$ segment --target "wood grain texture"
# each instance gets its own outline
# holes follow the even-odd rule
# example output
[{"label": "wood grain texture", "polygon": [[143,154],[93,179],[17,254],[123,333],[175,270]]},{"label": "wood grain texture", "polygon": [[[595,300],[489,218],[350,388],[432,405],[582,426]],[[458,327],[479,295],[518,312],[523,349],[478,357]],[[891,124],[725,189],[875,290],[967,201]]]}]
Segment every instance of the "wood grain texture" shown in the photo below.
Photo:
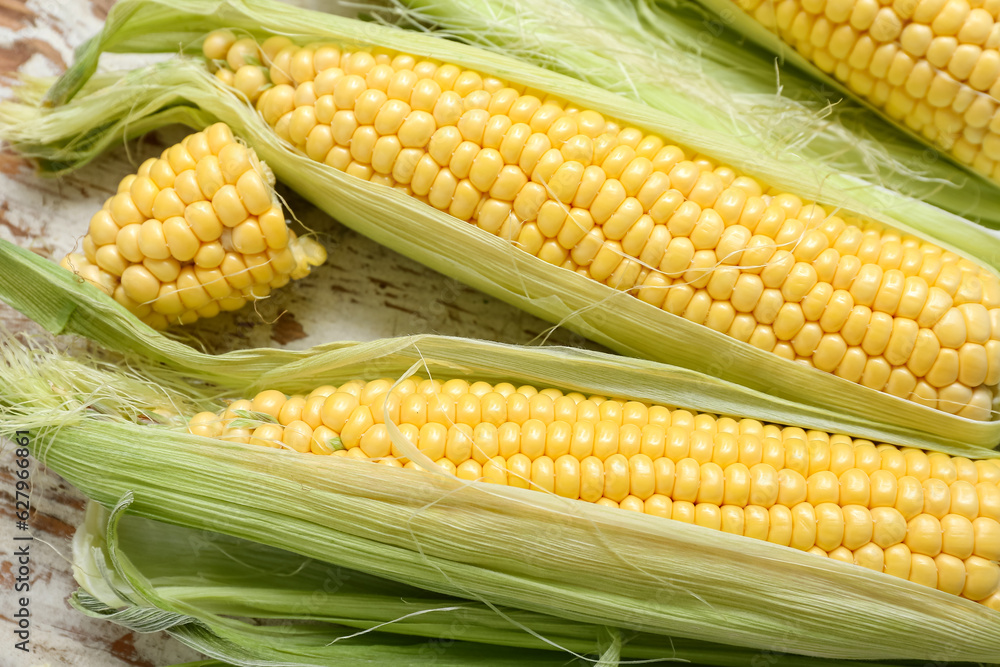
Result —
[{"label": "wood grain texture", "polygon": [[[209,351],[265,346],[301,349],[330,340],[361,340],[428,332],[528,344],[546,339],[548,343],[595,347],[569,331],[557,330],[546,338],[550,325],[413,262],[341,226],[291,192],[280,189],[297,218],[320,235],[329,252],[329,261],[306,279],[295,282],[253,307],[201,322],[184,332]],[[198,655],[163,633],[142,635],[82,616],[68,607],[66,598],[76,587],[68,560],[73,530],[83,519],[84,496],[39,464],[33,468],[31,531],[35,534],[31,599],[33,616],[32,655],[15,655],[10,649],[13,626],[13,582],[11,576],[13,448],[6,442],[0,448],[0,613],[0,667],[72,666],[81,667],[160,666],[196,659]],[[78,245],[90,217],[115,190],[118,181],[145,159],[184,136],[183,129],[168,128],[113,151],[82,171],[59,179],[39,179],[28,162],[0,148],[0,236],[55,261]],[[99,29],[111,0],[0,0],[0,97],[10,96],[11,73],[17,70],[35,75],[56,75],[72,60],[72,49]],[[0,335],[41,335],[37,327],[0,302]],[[309,0],[297,4],[319,4]]]}]

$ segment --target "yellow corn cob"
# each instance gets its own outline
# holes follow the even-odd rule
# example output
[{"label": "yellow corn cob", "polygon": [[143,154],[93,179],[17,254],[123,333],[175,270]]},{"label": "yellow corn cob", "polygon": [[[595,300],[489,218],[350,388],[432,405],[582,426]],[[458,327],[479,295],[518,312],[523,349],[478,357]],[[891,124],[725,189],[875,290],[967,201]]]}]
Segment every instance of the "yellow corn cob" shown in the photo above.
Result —
[{"label": "yellow corn cob", "polygon": [[511,384],[408,378],[391,391],[393,379],[318,387],[307,395],[288,396],[276,390],[261,391],[251,400],[234,401],[223,413],[201,412],[189,421],[189,431],[197,435],[322,455],[346,456],[397,467],[416,468],[391,441],[384,420],[384,409],[406,439],[444,470],[463,479],[533,489],[761,539],[884,572],[1000,608],[1000,468],[996,462],[963,458],[825,433],[644,404]]},{"label": "yellow corn cob", "polygon": [[884,4],[873,0],[734,0],[740,7],[821,69],[896,119],[984,175],[1000,183],[1000,116],[997,112],[1000,95],[1000,25],[997,21],[1000,4],[992,0],[902,0]]},{"label": "yellow corn cob", "polygon": [[273,175],[251,150],[236,141],[227,125],[219,122],[169,148],[158,158],[147,159],[135,174],[125,177],[119,184],[117,194],[106,201],[102,209],[93,216],[83,243],[84,252],[67,255],[60,264],[98,287],[154,328],[164,328],[173,322],[184,324],[243,306],[249,300],[262,298],[291,279],[300,279],[326,260],[325,250],[314,240],[297,237],[287,226],[282,209],[273,192]]},{"label": "yellow corn cob", "polygon": [[489,232],[546,261],[632,294],[652,305],[781,356],[897,396],[972,419],[988,420],[1000,374],[1000,280],[980,266],[928,243],[802,201],[792,194],[768,191],[756,181],[634,128],[624,128],[595,112],[568,107],[563,101],[508,86],[494,77],[380,50],[345,52],[333,45],[296,46],[279,36],[260,45],[219,30],[204,40],[204,53],[218,68],[215,76],[250,99],[275,132],[314,159],[358,177],[394,188]]}]

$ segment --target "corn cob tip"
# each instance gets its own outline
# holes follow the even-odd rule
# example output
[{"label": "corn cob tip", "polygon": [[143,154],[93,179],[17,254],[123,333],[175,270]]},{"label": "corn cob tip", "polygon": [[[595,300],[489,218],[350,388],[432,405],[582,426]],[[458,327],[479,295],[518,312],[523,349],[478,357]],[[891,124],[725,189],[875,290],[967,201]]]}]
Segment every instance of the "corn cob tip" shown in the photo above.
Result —
[{"label": "corn cob tip", "polygon": [[60,264],[79,274],[154,328],[162,329],[173,323],[185,324],[229,310],[237,310],[249,300],[267,297],[271,291],[308,274],[310,268],[325,261],[325,253],[316,241],[297,239],[288,227],[280,204],[273,190],[274,177],[269,167],[250,149],[237,140],[228,126],[219,122],[165,150],[159,158],[151,158],[120,182],[117,193],[92,217],[82,252],[68,255]]},{"label": "corn cob tip", "polygon": [[734,0],[742,9],[826,73],[906,127],[994,182],[1000,182],[1000,54],[1000,6],[993,0],[925,0],[910,2],[879,3],[872,0],[784,0],[778,3],[759,0]]}]

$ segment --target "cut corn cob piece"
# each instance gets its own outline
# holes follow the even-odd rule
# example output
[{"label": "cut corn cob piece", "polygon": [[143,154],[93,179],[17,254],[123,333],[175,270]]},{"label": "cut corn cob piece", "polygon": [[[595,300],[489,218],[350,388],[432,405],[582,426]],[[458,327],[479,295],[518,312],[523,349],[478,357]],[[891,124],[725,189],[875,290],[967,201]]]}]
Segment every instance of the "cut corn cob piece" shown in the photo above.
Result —
[{"label": "cut corn cob piece", "polygon": [[427,380],[412,376],[395,386],[391,378],[318,387],[307,395],[288,396],[276,390],[264,390],[248,400],[235,401],[220,413],[204,412],[190,418],[188,430],[195,435],[320,455],[345,456],[396,467],[419,468],[392,442],[385,422],[386,414],[408,441],[443,470],[462,479],[519,487],[680,521],[774,543],[880,571],[974,600],[1000,612],[1000,464],[875,443],[843,435],[690,412],[662,406],[504,383]]},{"label": "cut corn cob piece", "polygon": [[809,2],[794,0],[733,0],[747,13],[823,71],[883,112],[994,182],[1000,182],[1000,39],[1000,27],[996,4],[958,0],[925,0],[909,2],[880,3],[868,0]]},{"label": "cut corn cob piece", "polygon": [[204,41],[204,53],[218,68],[215,75],[252,101],[276,134],[316,160],[360,178],[390,186],[503,239],[545,261],[632,294],[650,304],[761,349],[889,394],[971,419],[989,420],[1000,376],[1000,280],[986,269],[936,246],[767,188],[753,179],[650,135],[540,93],[512,87],[487,75],[384,50],[347,52],[330,43],[300,47],[279,36],[260,45],[219,30]]},{"label": "cut corn cob piece", "polygon": [[68,254],[60,263],[106,293],[153,328],[162,329],[172,323],[187,324],[201,318],[214,316],[223,310],[236,310],[249,301],[267,296],[271,290],[303,277],[326,260],[325,248],[311,238],[299,237],[287,226],[282,208],[273,191],[274,179],[268,167],[248,148],[236,140],[227,124],[217,123],[163,151],[160,157],[147,159],[136,172],[120,181],[117,191],[92,218],[82,245],[84,252]]}]

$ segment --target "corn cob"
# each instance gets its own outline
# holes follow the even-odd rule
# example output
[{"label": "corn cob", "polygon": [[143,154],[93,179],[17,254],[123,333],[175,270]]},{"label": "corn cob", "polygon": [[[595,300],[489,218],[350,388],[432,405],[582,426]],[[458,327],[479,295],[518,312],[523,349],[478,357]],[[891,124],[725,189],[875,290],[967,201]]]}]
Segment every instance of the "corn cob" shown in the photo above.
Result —
[{"label": "corn cob", "polygon": [[248,98],[278,135],[316,160],[360,178],[392,187],[506,240],[543,260],[634,295],[645,302],[782,357],[933,408],[977,420],[989,419],[1000,372],[1000,279],[980,266],[931,244],[766,188],[752,178],[653,136],[535,91],[509,87],[497,78],[384,50],[346,52],[331,43],[298,47],[282,36],[260,44],[222,29],[206,37],[202,51],[217,67],[216,76]]},{"label": "corn cob", "polygon": [[975,600],[1000,612],[1000,464],[872,442],[843,435],[716,416],[636,402],[501,383],[407,379],[397,385],[385,378],[316,388],[307,395],[288,396],[276,390],[261,391],[251,399],[235,401],[220,413],[202,412],[190,418],[189,431],[197,435],[321,455],[345,456],[396,467],[420,468],[393,444],[385,421],[386,413],[407,440],[445,471],[460,478],[554,493],[560,496],[648,514],[767,541],[873,569]]},{"label": "corn cob", "polygon": [[903,0],[882,4],[873,0],[809,1],[734,0],[741,8],[819,68],[894,119],[951,154],[954,158],[994,181],[1000,183],[1000,52],[1000,27],[997,23],[999,5],[991,0]]},{"label": "corn cob", "polygon": [[[842,427],[838,419],[772,400],[718,379],[645,361],[564,348],[526,348],[432,336],[329,346],[304,352],[264,349],[212,356],[133,326],[122,309],[112,308],[89,329],[107,341],[108,350],[132,351],[143,338],[152,338],[158,352],[151,360],[132,354],[127,373],[116,356],[108,361],[73,359],[53,350],[27,350],[15,341],[1,351],[2,427],[10,434],[21,428],[40,435],[30,443],[60,475],[105,506],[130,503],[147,517],[183,525],[209,528],[431,590],[598,624],[713,641],[722,634],[733,645],[838,658],[990,661],[1000,643],[999,616],[978,602],[877,571],[758,539],[522,488],[466,481],[437,470],[409,426],[392,427],[393,401],[382,419],[401,455],[431,472],[244,444],[187,433],[186,416],[205,410],[225,412],[218,394],[253,399],[263,389],[279,390],[282,397],[261,395],[256,405],[280,416],[228,406],[246,429],[295,417],[288,395],[328,394],[322,404],[356,378],[399,377],[426,366],[424,377],[450,378],[461,367],[470,393],[527,384],[647,404],[645,431],[666,424],[661,405],[746,420],[747,433],[770,422],[870,438],[867,430]],[[995,459],[996,451],[956,443],[946,451],[972,459]],[[347,421],[336,440],[331,434],[322,444],[333,450],[351,439]],[[65,292],[65,276],[37,292]],[[705,422],[693,411],[688,418],[671,408],[671,419]],[[388,379],[366,389],[373,397],[390,385]],[[715,418],[716,431],[730,432],[733,424]],[[977,485],[996,477],[977,468]],[[952,459],[967,482],[967,465]],[[878,436],[872,442],[899,442],[891,436]],[[989,503],[980,500],[979,514],[989,514]],[[865,465],[856,452],[853,466]]]},{"label": "corn cob", "polygon": [[83,253],[70,253],[60,264],[102,290],[155,329],[164,329],[171,323],[186,324],[242,307],[248,301],[266,297],[271,290],[308,275],[311,268],[324,262],[327,254],[320,244],[308,238],[300,238],[287,227],[282,209],[273,192],[274,176],[252,151],[237,141],[228,126],[219,122],[163,151],[160,157],[145,160],[136,173],[123,178],[116,192],[92,218],[83,241]]}]

